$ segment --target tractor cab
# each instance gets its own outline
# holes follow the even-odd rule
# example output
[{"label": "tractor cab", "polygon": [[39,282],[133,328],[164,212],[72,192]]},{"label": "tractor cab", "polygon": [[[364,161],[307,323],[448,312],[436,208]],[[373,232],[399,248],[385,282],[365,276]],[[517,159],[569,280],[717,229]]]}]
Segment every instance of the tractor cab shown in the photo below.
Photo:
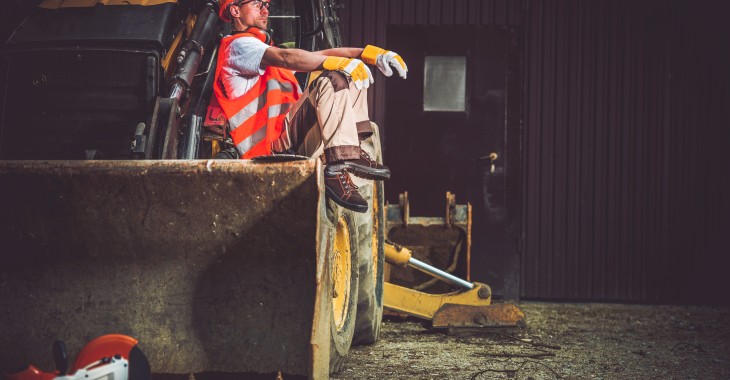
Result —
[{"label": "tractor cab", "polygon": [[[219,40],[230,26],[218,20],[216,0],[135,0],[131,1],[69,0],[44,0],[10,32],[0,50],[0,74],[3,78],[0,90],[0,160],[91,159],[180,159],[211,158],[216,137],[206,137],[202,124],[211,93]],[[276,0],[270,7],[270,24],[274,41],[280,46],[316,50],[339,45],[340,41],[336,18],[331,1],[296,0]],[[297,77],[305,84],[306,74]]]}]

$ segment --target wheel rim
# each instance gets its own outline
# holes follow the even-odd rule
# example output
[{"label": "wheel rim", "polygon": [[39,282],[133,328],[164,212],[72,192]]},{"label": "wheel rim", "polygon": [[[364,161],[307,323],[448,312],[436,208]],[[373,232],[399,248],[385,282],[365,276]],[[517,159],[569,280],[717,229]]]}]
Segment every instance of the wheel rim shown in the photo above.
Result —
[{"label": "wheel rim", "polygon": [[352,269],[351,262],[350,235],[346,220],[341,216],[336,227],[333,255],[333,290],[332,297],[334,325],[339,332],[344,326],[349,307],[350,289],[350,282]]}]

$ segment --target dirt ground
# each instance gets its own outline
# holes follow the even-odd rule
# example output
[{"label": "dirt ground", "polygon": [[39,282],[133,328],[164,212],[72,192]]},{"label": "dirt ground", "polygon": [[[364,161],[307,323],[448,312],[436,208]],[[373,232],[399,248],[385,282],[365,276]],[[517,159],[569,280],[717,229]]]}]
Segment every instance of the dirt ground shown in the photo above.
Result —
[{"label": "dirt ground", "polygon": [[655,306],[639,305],[531,303],[519,304],[527,316],[528,327],[521,330],[497,330],[473,336],[451,335],[427,330],[418,320],[385,319],[380,341],[374,345],[353,348],[342,372],[334,375],[333,379],[595,379],[730,379],[730,308],[683,306]]}]

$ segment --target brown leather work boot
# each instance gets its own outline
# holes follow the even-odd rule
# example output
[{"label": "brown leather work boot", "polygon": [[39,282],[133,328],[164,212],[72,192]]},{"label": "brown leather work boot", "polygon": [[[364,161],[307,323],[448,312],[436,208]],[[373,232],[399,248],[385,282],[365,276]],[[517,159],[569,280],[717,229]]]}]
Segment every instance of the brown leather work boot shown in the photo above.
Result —
[{"label": "brown leather work boot", "polygon": [[360,156],[358,159],[333,162],[328,164],[325,170],[325,175],[334,175],[334,173],[346,170],[350,173],[361,178],[376,180],[385,180],[390,178],[390,169],[383,165],[379,164],[370,157],[364,150],[360,149]]},{"label": "brown leather work boot", "polygon": [[357,212],[364,213],[368,210],[368,206],[367,201],[364,200],[357,190],[357,186],[352,181],[347,171],[342,170],[331,175],[325,170],[324,182],[326,191],[326,195],[336,203],[347,209]]}]

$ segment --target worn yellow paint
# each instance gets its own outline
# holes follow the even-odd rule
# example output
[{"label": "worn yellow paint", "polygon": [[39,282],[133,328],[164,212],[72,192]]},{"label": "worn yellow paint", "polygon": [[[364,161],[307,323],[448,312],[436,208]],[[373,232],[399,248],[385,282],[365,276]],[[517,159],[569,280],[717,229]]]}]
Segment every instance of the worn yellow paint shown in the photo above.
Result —
[{"label": "worn yellow paint", "polygon": [[177,3],[179,0],[44,0],[38,7],[49,9],[70,8],[89,7],[93,7],[98,4],[103,5],[109,5],[113,6],[120,5],[136,5],[147,6],[158,5],[168,3]]},{"label": "worn yellow paint", "polygon": [[378,215],[380,205],[379,200],[381,195],[378,192],[377,182],[373,181],[372,212],[372,234],[371,239],[372,263],[373,271],[372,269],[373,280],[373,284],[377,284],[378,274],[379,276],[378,269],[379,249],[378,244],[379,231],[381,227],[379,224]]},{"label": "worn yellow paint", "polygon": [[314,71],[309,73],[307,80],[307,86],[308,86],[322,74],[322,73],[321,69],[320,71]]},{"label": "worn yellow paint", "polygon": [[211,150],[212,150],[211,154],[211,158],[217,156],[215,155],[221,151],[221,147],[219,141],[215,140],[212,140],[211,143]]},{"label": "worn yellow paint", "polygon": [[398,246],[387,241],[384,245],[384,249],[385,261],[390,264],[403,268],[408,267],[408,263],[412,256],[412,251],[405,247]]},{"label": "worn yellow paint", "polygon": [[351,262],[351,251],[350,236],[347,221],[344,217],[340,217],[336,228],[333,255],[333,272],[332,276],[333,280],[332,298],[334,325],[339,332],[344,326],[348,312],[350,293],[350,282],[352,269]]},{"label": "worn yellow paint", "polygon": [[477,306],[487,306],[491,304],[491,292],[489,298],[481,298],[478,294],[480,289],[483,289],[487,285],[476,283],[473,289],[466,291],[459,291],[443,294],[431,294],[425,293],[386,282],[384,284],[383,303],[386,308],[399,312],[408,314],[417,317],[431,320],[438,310],[445,304],[451,304]]},{"label": "worn yellow paint", "polygon": [[172,43],[171,47],[167,50],[167,54],[165,56],[162,61],[162,66],[164,70],[169,78],[170,62],[172,61],[172,57],[176,54],[183,36],[183,33],[178,33]]},{"label": "worn yellow paint", "polygon": [[185,33],[181,32],[183,31],[178,32],[170,47],[167,49],[167,53],[162,61],[162,66],[168,78],[172,75],[174,67],[170,65],[173,57],[177,56],[178,53],[181,46],[181,42],[184,36],[189,36],[191,33],[197,19],[197,15],[193,14],[189,14],[185,22]]}]

